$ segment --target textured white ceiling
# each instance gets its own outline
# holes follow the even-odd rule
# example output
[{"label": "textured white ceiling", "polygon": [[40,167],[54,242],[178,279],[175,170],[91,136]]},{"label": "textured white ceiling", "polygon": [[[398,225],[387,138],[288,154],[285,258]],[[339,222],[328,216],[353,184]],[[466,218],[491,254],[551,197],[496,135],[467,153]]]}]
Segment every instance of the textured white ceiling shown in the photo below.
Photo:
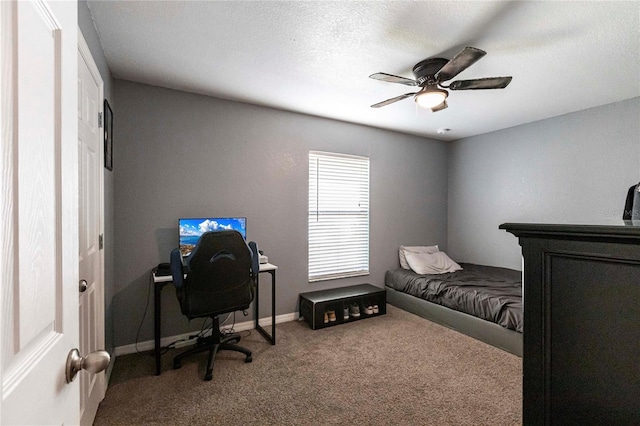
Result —
[{"label": "textured white ceiling", "polygon": [[[612,2],[469,2],[447,1],[400,2],[319,1],[296,2],[88,1],[113,77],[223,98],[447,140],[470,136],[640,96],[640,1]],[[450,91],[448,109],[435,113],[417,108],[412,97],[377,110],[369,107],[374,103],[412,91],[411,87],[369,79],[371,73],[382,72],[413,78],[411,69],[418,61],[435,56],[449,59],[465,46],[477,47],[489,53],[453,80],[513,75],[513,82],[504,90]],[[436,132],[441,128],[452,129],[444,136]]]}]

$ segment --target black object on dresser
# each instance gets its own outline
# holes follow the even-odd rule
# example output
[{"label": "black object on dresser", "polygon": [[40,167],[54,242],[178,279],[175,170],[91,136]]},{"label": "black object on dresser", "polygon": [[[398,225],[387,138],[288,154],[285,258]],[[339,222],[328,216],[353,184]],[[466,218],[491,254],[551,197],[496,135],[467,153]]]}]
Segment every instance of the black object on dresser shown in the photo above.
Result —
[{"label": "black object on dresser", "polygon": [[[385,314],[386,310],[386,290],[369,284],[358,285],[310,292],[300,294],[300,314],[313,330]],[[377,309],[368,312],[369,307]]]},{"label": "black object on dresser", "polygon": [[525,425],[563,424],[640,424],[640,226],[621,226],[528,224],[505,223],[499,227],[518,237],[524,259],[524,282],[523,421]]}]

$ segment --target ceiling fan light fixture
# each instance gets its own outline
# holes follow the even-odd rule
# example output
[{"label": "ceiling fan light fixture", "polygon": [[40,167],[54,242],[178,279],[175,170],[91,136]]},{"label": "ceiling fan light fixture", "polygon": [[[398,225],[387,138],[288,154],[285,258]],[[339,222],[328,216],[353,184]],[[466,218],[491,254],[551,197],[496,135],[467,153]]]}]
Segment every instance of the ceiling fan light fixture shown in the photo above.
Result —
[{"label": "ceiling fan light fixture", "polygon": [[487,53],[480,49],[472,47],[466,47],[450,60],[434,57],[425,59],[414,66],[412,71],[415,79],[407,78],[386,73],[372,73],[369,78],[388,82],[421,87],[418,92],[408,93],[371,105],[372,108],[380,108],[413,96],[416,104],[422,108],[429,109],[433,112],[438,112],[448,108],[447,100],[448,91],[443,89],[456,90],[474,90],[501,89],[508,86],[513,77],[492,77],[453,81],[447,85],[443,84],[449,81],[483,57]]},{"label": "ceiling fan light fixture", "polygon": [[445,101],[448,96],[448,92],[447,91],[435,88],[427,88],[416,95],[414,99],[416,103],[420,106],[424,108],[433,108],[441,104]]}]

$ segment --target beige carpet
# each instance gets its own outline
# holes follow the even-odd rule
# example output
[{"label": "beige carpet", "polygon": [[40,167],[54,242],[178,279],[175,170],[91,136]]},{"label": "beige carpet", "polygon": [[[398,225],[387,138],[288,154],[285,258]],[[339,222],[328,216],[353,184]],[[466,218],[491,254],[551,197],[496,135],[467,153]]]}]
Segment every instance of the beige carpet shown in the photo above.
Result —
[{"label": "beige carpet", "polygon": [[217,355],[212,382],[203,381],[206,353],[184,359],[182,369],[171,370],[172,356],[186,349],[172,350],[163,356],[163,374],[154,377],[154,358],[148,353],[123,356],[116,359],[107,394],[97,413],[95,425],[350,425],[360,424],[381,425],[510,425],[521,424],[522,370],[520,358],[389,305],[386,315],[315,331],[302,322],[283,323],[277,326],[277,345],[271,346],[256,332],[244,332],[241,344],[253,351],[253,362],[245,364],[243,355],[226,351]]}]

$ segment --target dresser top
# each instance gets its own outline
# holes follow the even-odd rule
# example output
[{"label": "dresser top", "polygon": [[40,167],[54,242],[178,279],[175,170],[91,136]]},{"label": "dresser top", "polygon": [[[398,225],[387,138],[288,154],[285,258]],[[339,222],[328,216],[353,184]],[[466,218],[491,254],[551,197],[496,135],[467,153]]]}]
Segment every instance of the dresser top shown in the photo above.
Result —
[{"label": "dresser top", "polygon": [[618,223],[598,224],[575,224],[517,223],[505,223],[500,225],[498,229],[503,229],[513,234],[518,237],[527,236],[533,237],[538,236],[553,236],[560,237],[564,236],[569,238],[582,237],[613,238],[623,238],[640,239],[640,221],[619,221]]}]

